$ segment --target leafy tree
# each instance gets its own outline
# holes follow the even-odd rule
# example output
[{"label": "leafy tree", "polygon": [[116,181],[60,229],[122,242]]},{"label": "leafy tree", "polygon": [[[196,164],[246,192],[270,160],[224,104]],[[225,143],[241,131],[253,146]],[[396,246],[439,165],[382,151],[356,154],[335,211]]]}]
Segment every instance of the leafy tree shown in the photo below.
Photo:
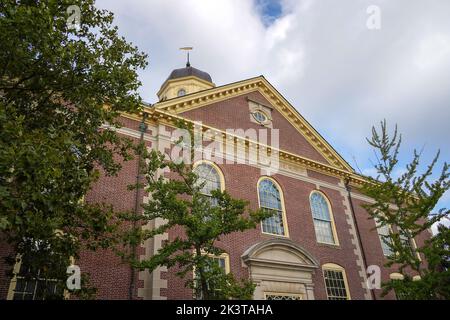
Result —
[{"label": "leafy tree", "polygon": [[[141,101],[136,91],[140,85],[136,71],[146,66],[146,56],[119,35],[117,27],[113,26],[113,13],[97,9],[93,0],[1,0],[0,5],[0,232],[2,237],[34,272],[30,276],[35,277],[38,269],[41,277],[63,280],[67,279],[66,268],[70,263],[70,257],[78,258],[81,248],[95,249],[99,247],[107,247],[115,231],[113,220],[114,212],[110,206],[84,203],[83,198],[101,172],[107,175],[115,175],[120,168],[119,160],[128,160],[132,155],[130,142],[117,135],[114,130],[120,126],[117,117],[122,112],[137,112]],[[81,23],[74,28],[68,19],[74,12],[68,7],[76,5],[80,10]],[[9,262],[16,261],[13,255]]]},{"label": "leafy tree", "polygon": [[[133,246],[146,240],[174,229],[180,230],[183,234],[172,240],[165,241],[161,249],[147,260],[141,261],[122,253],[123,257],[132,263],[134,267],[151,272],[161,265],[169,268],[178,267],[177,276],[184,279],[187,275],[194,274],[194,280],[190,275],[185,282],[186,286],[193,289],[196,299],[251,299],[255,288],[254,284],[249,280],[236,280],[232,273],[226,274],[224,270],[218,266],[216,258],[224,251],[216,246],[216,242],[226,235],[236,232],[241,232],[251,228],[255,228],[257,223],[266,218],[272,216],[274,212],[252,211],[247,209],[248,202],[240,199],[234,199],[225,191],[215,190],[211,192],[211,197],[206,196],[201,192],[205,182],[200,179],[192,165],[192,161],[187,164],[183,161],[171,159],[155,149],[148,152],[142,147],[142,165],[147,179],[146,190],[150,195],[150,201],[143,205],[143,214],[139,216],[128,216],[128,220],[138,221],[138,227],[125,234],[125,244]],[[192,160],[194,147],[193,140],[188,142],[181,139],[176,144],[190,150]],[[163,224],[151,230],[139,227],[157,219],[162,219]],[[192,132],[192,128],[181,125],[179,127]],[[160,173],[164,171],[169,171],[168,176]]]},{"label": "leafy tree", "polygon": [[[423,173],[418,173],[421,154],[415,150],[412,161],[406,167],[406,172],[398,177],[394,176],[399,162],[398,157],[401,144],[401,136],[397,131],[397,126],[392,136],[388,133],[386,121],[382,121],[380,133],[374,126],[372,130],[372,138],[368,142],[374,149],[377,156],[375,167],[378,173],[377,178],[367,177],[367,181],[362,190],[364,194],[374,199],[374,203],[368,204],[364,206],[372,218],[376,219],[379,227],[388,226],[391,231],[389,237],[384,240],[392,253],[388,258],[387,266],[395,266],[404,277],[404,280],[393,280],[383,284],[385,294],[394,288],[398,297],[404,299],[450,299],[450,290],[449,249],[450,231],[448,227],[443,224],[439,225],[437,234],[416,249],[411,247],[411,239],[428,230],[436,222],[448,219],[450,210],[443,208],[436,212],[432,213],[439,200],[450,187],[449,173],[449,165],[445,162],[437,179],[433,180],[433,172],[439,157],[439,151]],[[411,278],[411,272],[420,275],[420,280]],[[425,259],[420,259],[416,253],[422,254]]]}]

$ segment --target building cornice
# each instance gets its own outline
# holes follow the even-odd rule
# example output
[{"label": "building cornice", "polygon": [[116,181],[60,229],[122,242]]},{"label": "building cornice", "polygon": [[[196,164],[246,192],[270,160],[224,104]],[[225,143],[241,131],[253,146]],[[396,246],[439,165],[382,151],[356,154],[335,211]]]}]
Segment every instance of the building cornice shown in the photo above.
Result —
[{"label": "building cornice", "polygon": [[192,80],[199,82],[206,86],[214,88],[215,86],[215,84],[199,78],[194,76],[185,76],[187,77],[183,77],[174,79],[166,80],[157,93],[157,96],[160,96],[161,92],[162,94],[166,88],[171,84],[184,82]]},{"label": "building cornice", "polygon": [[[180,121],[187,125],[191,124],[201,128],[203,132],[207,131],[215,136],[219,136],[226,141],[232,141],[237,145],[241,144],[258,150],[264,150],[270,154],[277,154],[283,160],[289,163],[303,166],[308,169],[331,176],[349,181],[350,185],[357,187],[361,186],[366,182],[365,178],[355,173],[327,164],[323,163],[277,148],[272,147],[250,139],[229,133],[211,126],[205,125],[172,113],[166,112],[160,109],[144,106],[144,111],[148,113],[146,122],[151,125],[162,124],[173,128],[177,128]],[[121,116],[138,121],[142,120],[140,116],[133,114],[127,114],[125,113]]]}]

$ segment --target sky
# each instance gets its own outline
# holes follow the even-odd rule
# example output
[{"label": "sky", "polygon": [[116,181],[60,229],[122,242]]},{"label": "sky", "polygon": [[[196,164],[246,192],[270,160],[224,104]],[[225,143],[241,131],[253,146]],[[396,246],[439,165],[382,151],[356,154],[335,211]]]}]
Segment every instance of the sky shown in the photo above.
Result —
[{"label": "sky", "polygon": [[[184,66],[186,58],[180,47],[189,46],[195,47],[190,56],[192,66],[208,72],[217,86],[261,75],[265,76],[342,156],[360,173],[373,174],[374,155],[364,138],[371,136],[371,128],[385,118],[392,129],[396,123],[403,137],[398,174],[402,173],[415,148],[422,151],[422,169],[430,162],[439,148],[441,153],[437,169],[450,160],[450,0],[341,0],[203,0],[97,0],[97,7],[111,10],[115,15],[115,23],[123,36],[149,55],[149,67],[139,73],[142,84],[140,92],[145,101],[152,103],[157,101],[156,92],[172,70]],[[450,207],[450,192],[446,192],[436,208]]]}]

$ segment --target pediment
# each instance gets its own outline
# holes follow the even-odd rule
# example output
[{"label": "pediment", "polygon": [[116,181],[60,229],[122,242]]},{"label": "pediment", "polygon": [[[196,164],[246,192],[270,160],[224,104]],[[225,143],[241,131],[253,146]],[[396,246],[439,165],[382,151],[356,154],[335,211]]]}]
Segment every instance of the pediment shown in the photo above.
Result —
[{"label": "pediment", "polygon": [[[302,139],[305,139],[312,149],[323,157],[324,161],[314,159],[311,155],[310,159],[323,162],[334,167],[348,172],[353,174],[354,170],[351,167],[332,147],[298,112],[262,75],[254,78],[202,91],[181,97],[172,99],[155,104],[154,107],[159,110],[181,116],[186,115],[194,110],[215,104],[219,102],[245,95],[257,93],[261,95],[283,118],[286,121],[299,133]],[[292,136],[291,139],[296,139]]]},{"label": "pediment", "polygon": [[245,263],[249,265],[255,264],[264,265],[277,265],[286,268],[306,268],[313,269],[318,267],[319,265],[316,259],[304,249],[300,246],[288,239],[271,239],[256,244],[247,249],[242,258]]}]

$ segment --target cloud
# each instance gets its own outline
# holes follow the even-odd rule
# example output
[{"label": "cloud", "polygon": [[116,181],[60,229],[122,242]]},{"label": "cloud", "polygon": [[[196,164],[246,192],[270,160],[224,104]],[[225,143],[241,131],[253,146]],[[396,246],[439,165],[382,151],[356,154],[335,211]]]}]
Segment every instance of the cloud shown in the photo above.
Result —
[{"label": "cloud", "polygon": [[[140,75],[143,83],[141,92],[146,101],[156,102],[156,93],[172,69],[182,67],[185,61],[184,55],[177,48],[188,45],[195,47],[191,57],[192,65],[210,73],[215,83],[220,85],[263,74],[350,163],[354,164],[353,157],[361,168],[371,168],[369,158],[374,158],[364,138],[370,134],[371,126],[386,118],[391,125],[397,123],[404,137],[403,160],[410,158],[413,148],[424,148],[425,160],[431,160],[431,154],[441,147],[443,161],[450,158],[449,138],[450,134],[450,18],[450,0],[436,0],[431,2],[403,0],[318,1],[306,0],[177,0],[102,0],[97,2],[97,6],[114,11],[120,32],[150,55],[150,67]],[[365,24],[369,16],[365,10],[371,5],[378,5],[381,11],[381,30],[369,30]]]},{"label": "cloud", "polygon": [[433,234],[434,235],[438,234],[438,225],[442,224],[446,226],[450,226],[450,220],[448,219],[441,219],[441,220],[435,223],[431,226],[431,230]]}]

